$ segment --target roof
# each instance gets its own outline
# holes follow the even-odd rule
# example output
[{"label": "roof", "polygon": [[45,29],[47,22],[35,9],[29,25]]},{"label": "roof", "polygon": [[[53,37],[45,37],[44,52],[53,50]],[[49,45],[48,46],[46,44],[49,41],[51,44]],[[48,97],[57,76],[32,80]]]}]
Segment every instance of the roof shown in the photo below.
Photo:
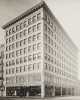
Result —
[{"label": "roof", "polygon": [[27,16],[36,10],[40,8],[44,5],[46,5],[44,1],[42,1],[36,5],[25,12],[15,18],[4,25],[2,27],[3,29],[7,29],[6,28],[20,20],[26,16]]},{"label": "roof", "polygon": [[25,17],[37,10],[41,8],[42,7],[44,7],[48,13],[49,13],[52,18],[54,18],[54,19],[57,23],[61,29],[66,35],[71,42],[76,48],[78,50],[77,46],[73,43],[72,39],[69,37],[67,33],[57,19],[53,14],[47,5],[44,1],[41,1],[41,2],[37,4],[33,7],[28,10],[15,18],[4,25],[3,24],[2,28],[5,29],[11,25],[15,23]]}]

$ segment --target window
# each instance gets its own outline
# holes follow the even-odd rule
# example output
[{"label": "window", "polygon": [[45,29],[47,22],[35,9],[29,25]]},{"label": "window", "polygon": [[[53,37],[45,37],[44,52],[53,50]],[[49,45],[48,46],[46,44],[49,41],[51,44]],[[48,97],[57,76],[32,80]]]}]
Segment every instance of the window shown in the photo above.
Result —
[{"label": "window", "polygon": [[6,74],[8,74],[8,69],[6,69]]},{"label": "window", "polygon": [[16,73],[20,72],[20,68],[18,67],[16,67]]},{"label": "window", "polygon": [[15,36],[13,34],[12,39],[12,43],[15,39]]},{"label": "window", "polygon": [[26,27],[27,26],[27,22],[25,21],[24,20],[23,27]]},{"label": "window", "polygon": [[13,67],[12,69],[12,73],[13,75],[15,71]]},{"label": "window", "polygon": [[36,44],[33,44],[33,51],[36,51]]},{"label": "window", "polygon": [[36,21],[36,15],[32,17],[32,22],[35,23]]},{"label": "window", "polygon": [[47,63],[45,63],[44,66],[47,71],[48,67],[47,69]]},{"label": "window", "polygon": [[20,45],[20,42],[18,42],[20,41],[16,42],[16,47],[17,49]]},{"label": "window", "polygon": [[29,38],[28,36],[28,43],[31,43],[32,39],[31,35]]},{"label": "window", "polygon": [[33,41],[36,41],[36,35],[33,35]]},{"label": "window", "polygon": [[27,44],[27,39],[28,38],[24,39],[24,45]]},{"label": "window", "polygon": [[41,28],[41,23],[38,23],[37,26],[37,30],[40,30]]},{"label": "window", "polygon": [[31,26],[29,29],[28,27],[28,34],[31,34],[32,30]]},{"label": "window", "polygon": [[29,64],[28,66],[28,70],[31,71],[33,66],[31,65],[33,64]]},{"label": "window", "polygon": [[16,52],[16,56],[19,56],[20,54],[20,50],[17,50]]},{"label": "window", "polygon": [[16,25],[16,31],[19,31],[20,29],[19,25]]},{"label": "window", "polygon": [[48,32],[47,31],[47,24],[44,24],[44,31]]},{"label": "window", "polygon": [[20,55],[24,54],[23,53],[23,49],[20,49]]},{"label": "window", "polygon": [[41,58],[41,54],[40,51],[37,55],[37,59],[40,59]]},{"label": "window", "polygon": [[11,43],[12,42],[12,38],[10,37],[9,39],[9,43]]},{"label": "window", "polygon": [[16,35],[16,39],[19,39],[20,37],[20,33],[17,33]]},{"label": "window", "polygon": [[12,49],[12,45],[10,45],[9,48],[10,51]]},{"label": "window", "polygon": [[12,56],[12,53],[9,53],[9,58],[13,57]]},{"label": "window", "polygon": [[32,28],[34,33],[36,30],[36,25],[35,24]]},{"label": "window", "polygon": [[36,60],[37,56],[37,54],[33,54],[33,60]]},{"label": "window", "polygon": [[8,67],[8,60],[6,63],[6,67]]},{"label": "window", "polygon": [[31,18],[29,18],[28,21],[28,25],[32,24],[31,23]]},{"label": "window", "polygon": [[23,23],[20,23],[20,31],[23,27]]},{"label": "window", "polygon": [[31,61],[32,59],[32,55],[29,55],[28,57],[28,61]]},{"label": "window", "polygon": [[6,33],[6,37],[9,35],[7,30]]},{"label": "window", "polygon": [[27,62],[27,56],[24,57],[24,62]]},{"label": "window", "polygon": [[30,46],[32,45],[28,46],[28,52],[31,52],[32,50],[32,46]]},{"label": "window", "polygon": [[22,38],[24,34],[23,35],[23,31],[21,31],[20,34],[20,38]]},{"label": "window", "polygon": [[20,46],[23,46],[24,42],[22,39],[20,42]]},{"label": "window", "polygon": [[21,56],[20,61],[20,63],[23,63],[23,58]]},{"label": "window", "polygon": [[8,59],[8,54],[6,54],[6,59]]},{"label": "window", "polygon": [[9,47],[7,45],[6,50],[7,52],[9,48]]},{"label": "window", "polygon": [[9,74],[11,74],[11,69],[9,69]]},{"label": "window", "polygon": [[12,51],[12,57],[16,56],[15,55],[14,51],[13,53]]},{"label": "window", "polygon": [[24,36],[28,35],[27,34],[27,30],[25,29],[23,33],[24,33]]},{"label": "window", "polygon": [[35,62],[33,65],[33,70],[36,69],[37,65]]},{"label": "window", "polygon": [[40,50],[41,48],[41,43],[38,43],[37,46],[37,50]]},{"label": "window", "polygon": [[41,18],[41,13],[38,13],[37,16],[37,20],[40,20]]},{"label": "window", "polygon": [[37,64],[37,68],[40,69],[41,67],[41,62],[38,62]]},{"label": "window", "polygon": [[12,64],[11,60],[10,62],[9,60],[9,66],[13,65]]},{"label": "window", "polygon": [[37,40],[40,40],[41,38],[41,33],[38,33],[37,36]]},{"label": "window", "polygon": [[15,48],[15,44],[13,43],[12,45],[12,49],[14,49]]},{"label": "window", "polygon": [[47,60],[47,53],[45,53],[44,56],[45,60]]},{"label": "window", "polygon": [[15,33],[15,27],[12,27],[12,33]]},{"label": "window", "polygon": [[20,58],[16,59],[16,64],[19,64],[20,60],[18,59]]},{"label": "window", "polygon": [[6,44],[8,44],[8,39],[6,39]]},{"label": "window", "polygon": [[13,34],[11,33],[11,29],[9,29],[9,35]]},{"label": "window", "polygon": [[24,54],[28,53],[27,52],[27,48],[28,47],[24,48]]},{"label": "window", "polygon": [[15,65],[15,61],[13,59],[12,61],[12,65]]}]

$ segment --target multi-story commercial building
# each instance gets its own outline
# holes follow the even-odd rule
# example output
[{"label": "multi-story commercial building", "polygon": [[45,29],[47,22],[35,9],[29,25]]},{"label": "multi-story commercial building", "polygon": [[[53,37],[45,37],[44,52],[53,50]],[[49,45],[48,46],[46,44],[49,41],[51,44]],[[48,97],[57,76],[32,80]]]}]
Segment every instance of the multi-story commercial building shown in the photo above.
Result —
[{"label": "multi-story commercial building", "polygon": [[38,4],[22,14],[3,26],[3,30],[4,28],[6,32],[5,41],[5,64],[4,77],[5,91],[5,95],[8,96],[14,96],[12,95],[21,96],[39,96],[43,97],[46,96],[65,95],[78,95],[77,90],[79,88],[77,84],[78,80],[77,77],[78,73],[77,60],[77,55],[78,49],[66,33],[56,18],[52,13],[46,4],[43,1]]},{"label": "multi-story commercial building", "polygon": [[3,90],[4,92],[3,88],[4,90],[3,79],[3,72],[4,60],[4,44],[1,44],[0,47],[0,96],[3,96]]}]

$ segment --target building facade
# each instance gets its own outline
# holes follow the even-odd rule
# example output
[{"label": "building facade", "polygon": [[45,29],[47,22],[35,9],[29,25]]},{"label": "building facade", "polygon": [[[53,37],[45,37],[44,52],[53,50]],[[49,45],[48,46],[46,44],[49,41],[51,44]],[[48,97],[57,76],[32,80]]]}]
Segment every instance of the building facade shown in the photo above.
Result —
[{"label": "building facade", "polygon": [[7,96],[12,96],[16,95],[17,96],[39,96],[43,97],[47,96],[66,95],[79,95],[79,92],[77,92],[77,88],[79,90],[78,78],[77,77],[78,73],[77,58],[77,54],[78,50],[77,48],[69,37],[64,30],[56,18],[52,13],[46,4],[43,1],[38,4],[19,16],[3,26],[3,30],[4,28],[6,32],[5,41],[5,60],[4,77],[5,91],[4,95]]},{"label": "building facade", "polygon": [[0,96],[3,96],[3,93],[4,89],[3,91],[4,87],[3,82],[4,81],[3,77],[3,73],[4,61],[4,45],[2,43],[0,46]]}]

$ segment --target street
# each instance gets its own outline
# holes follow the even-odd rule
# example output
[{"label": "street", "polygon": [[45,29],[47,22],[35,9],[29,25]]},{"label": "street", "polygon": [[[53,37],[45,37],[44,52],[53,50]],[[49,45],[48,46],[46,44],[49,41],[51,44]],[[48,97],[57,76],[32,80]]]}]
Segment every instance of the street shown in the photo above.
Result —
[{"label": "street", "polygon": [[18,98],[20,97],[16,98],[14,98],[6,97],[8,98],[0,97],[0,100],[80,100],[80,96],[73,96],[71,97],[58,97],[46,98],[43,99],[39,98]]}]

